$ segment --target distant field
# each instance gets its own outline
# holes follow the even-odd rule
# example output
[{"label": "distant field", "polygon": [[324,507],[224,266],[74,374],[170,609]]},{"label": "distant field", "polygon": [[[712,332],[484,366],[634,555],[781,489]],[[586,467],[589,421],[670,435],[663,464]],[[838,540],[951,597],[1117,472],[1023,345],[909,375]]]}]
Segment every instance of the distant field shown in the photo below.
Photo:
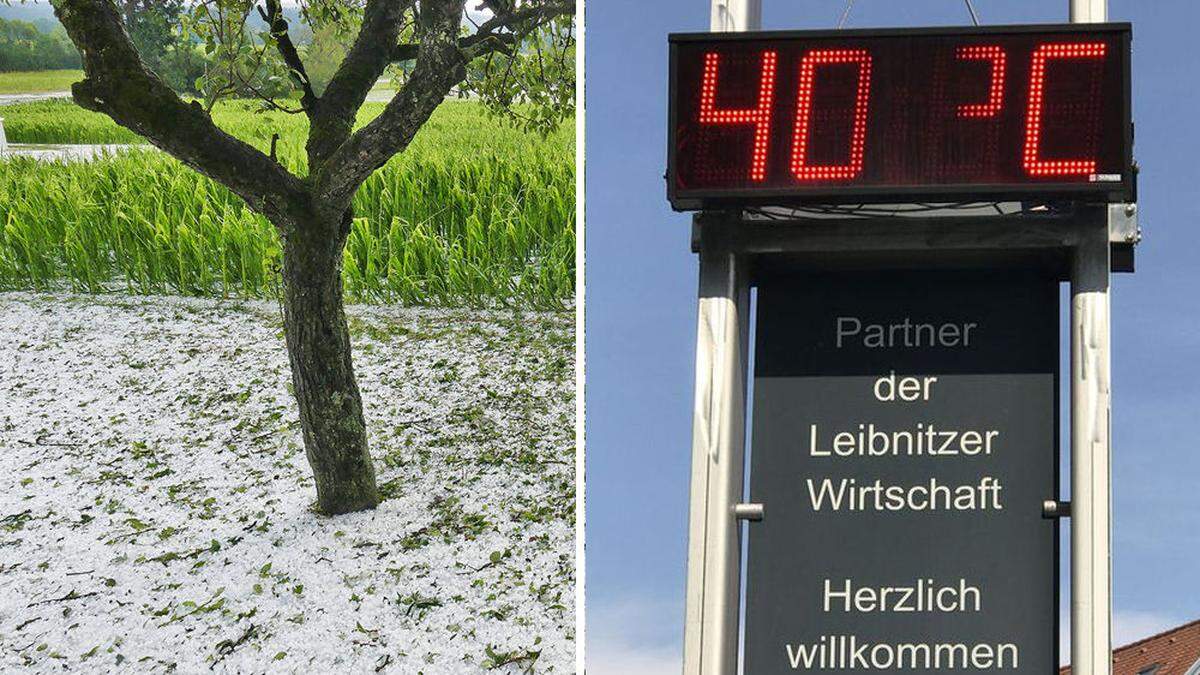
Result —
[{"label": "distant field", "polygon": [[[351,300],[444,305],[515,305],[549,309],[562,307],[574,297],[574,139],[571,121],[549,137],[521,132],[488,117],[481,104],[448,100],[436,112],[406,151],[375,173],[359,191],[354,204],[356,217],[345,255],[345,287]],[[271,297],[277,292],[279,242],[273,227],[225,189],[160,152],[132,152],[113,158],[64,166],[23,159],[0,161],[0,289],[66,288],[94,292],[117,291],[212,296]],[[130,143],[141,139],[104,117],[63,101],[5,106],[3,113],[10,143]],[[272,134],[279,133],[279,160],[297,172],[304,171],[304,116],[262,111],[255,102],[232,101],[219,106],[214,115],[220,127],[262,149],[270,148]],[[382,112],[383,104],[368,104],[359,119],[360,125]]]},{"label": "distant field", "polygon": [[52,70],[50,71],[14,72],[0,72],[0,95],[7,94],[41,93],[63,91],[69,91],[72,84],[83,79],[83,70]]}]

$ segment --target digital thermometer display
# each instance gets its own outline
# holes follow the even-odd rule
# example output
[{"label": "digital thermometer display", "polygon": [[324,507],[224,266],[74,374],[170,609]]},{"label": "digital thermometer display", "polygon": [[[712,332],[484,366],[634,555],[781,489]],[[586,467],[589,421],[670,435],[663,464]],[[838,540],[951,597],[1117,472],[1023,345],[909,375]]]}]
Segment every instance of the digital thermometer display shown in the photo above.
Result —
[{"label": "digital thermometer display", "polygon": [[676,209],[768,204],[989,200],[1061,197],[1101,202],[1132,200],[1132,129],[1130,107],[1130,28],[1128,24],[767,33],[672,34],[668,193]]}]

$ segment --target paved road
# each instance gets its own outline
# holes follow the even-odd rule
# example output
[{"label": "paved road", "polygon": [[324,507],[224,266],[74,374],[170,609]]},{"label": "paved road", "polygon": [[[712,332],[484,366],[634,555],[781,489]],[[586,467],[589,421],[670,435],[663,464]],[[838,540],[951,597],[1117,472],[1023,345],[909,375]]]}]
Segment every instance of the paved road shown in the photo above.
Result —
[{"label": "paved road", "polygon": [[0,94],[0,106],[12,105],[16,104],[53,99],[69,99],[71,95],[70,91],[58,91],[56,92],[33,93],[11,94]]},{"label": "paved road", "polygon": [[87,161],[133,150],[153,150],[153,146],[143,145],[97,144],[93,145],[44,144],[9,144],[0,151],[0,159],[6,159],[14,157],[27,157],[45,161],[55,161],[68,162]]}]

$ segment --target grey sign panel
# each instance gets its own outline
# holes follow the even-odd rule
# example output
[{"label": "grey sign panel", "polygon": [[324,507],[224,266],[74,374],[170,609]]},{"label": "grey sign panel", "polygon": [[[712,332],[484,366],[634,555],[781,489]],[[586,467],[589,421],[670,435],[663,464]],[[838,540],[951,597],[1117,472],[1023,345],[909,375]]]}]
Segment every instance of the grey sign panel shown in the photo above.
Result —
[{"label": "grey sign panel", "polygon": [[762,280],[759,284],[751,452],[751,499],[764,505],[765,519],[749,525],[744,671],[750,674],[869,671],[899,673],[999,671],[1045,675],[1057,671],[1057,524],[1041,517],[1042,501],[1058,497],[1058,292],[1056,282],[1040,275],[1008,272],[916,272],[819,274]]}]

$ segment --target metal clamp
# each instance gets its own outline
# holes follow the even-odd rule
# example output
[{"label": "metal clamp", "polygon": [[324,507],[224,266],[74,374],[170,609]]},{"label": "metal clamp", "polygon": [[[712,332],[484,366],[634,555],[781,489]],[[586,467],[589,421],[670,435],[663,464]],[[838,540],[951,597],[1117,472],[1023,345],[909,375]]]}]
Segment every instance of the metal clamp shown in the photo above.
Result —
[{"label": "metal clamp", "polygon": [[1142,235],[1138,220],[1138,207],[1136,203],[1117,203],[1108,205],[1108,216],[1110,243],[1117,244],[1135,245],[1141,241]]},{"label": "metal clamp", "polygon": [[1042,517],[1045,519],[1054,519],[1069,518],[1071,515],[1071,502],[1067,502],[1052,500],[1045,500],[1042,505]]},{"label": "metal clamp", "polygon": [[733,506],[733,512],[736,519],[755,522],[762,521],[764,516],[764,506],[760,503],[740,503]]}]

